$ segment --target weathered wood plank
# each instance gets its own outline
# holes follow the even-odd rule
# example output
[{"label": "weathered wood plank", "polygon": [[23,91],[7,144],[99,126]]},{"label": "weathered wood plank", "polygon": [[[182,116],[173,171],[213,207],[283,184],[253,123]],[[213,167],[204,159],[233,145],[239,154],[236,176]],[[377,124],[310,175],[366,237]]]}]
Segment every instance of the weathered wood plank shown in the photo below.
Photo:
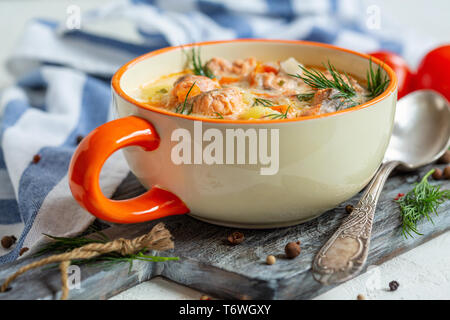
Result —
[{"label": "weathered wood plank", "polygon": [[[162,219],[175,237],[175,249],[160,255],[179,256],[180,261],[171,261],[164,263],[135,262],[130,272],[128,263],[121,263],[108,268],[102,265],[81,266],[82,288],[71,290],[70,299],[105,299],[139,283],[160,275],[177,282],[200,290],[219,298],[288,299],[304,299],[311,298],[332,288],[332,286],[324,286],[315,281],[310,272],[311,262],[320,247],[335,230],[346,215],[344,208],[347,203],[356,204],[360,195],[313,220],[295,227],[266,230],[243,230],[246,240],[238,246],[229,246],[226,241],[227,235],[236,229],[210,225],[187,216],[178,216]],[[440,210],[440,215],[434,218],[435,225],[428,222],[420,223],[420,229],[425,236],[405,240],[400,231],[400,220],[397,206],[392,200],[400,192],[406,193],[411,187],[411,183],[417,181],[431,167],[429,166],[411,174],[399,173],[389,179],[381,196],[375,217],[371,247],[367,265],[378,264],[418,245],[450,229],[450,202],[445,203]],[[6,293],[0,294],[0,299],[50,299],[59,297],[60,280],[58,268],[35,270],[18,278],[12,285],[12,289]],[[105,230],[112,238],[119,237],[131,238],[147,232],[156,222],[151,222],[135,225],[118,225]],[[124,198],[141,193],[143,189],[131,174],[115,195],[115,199]],[[286,243],[295,240],[302,240],[302,251],[300,256],[293,260],[284,259],[283,249]],[[34,258],[27,258],[14,263],[0,267],[0,279],[5,279],[8,275]],[[269,266],[265,264],[265,259],[268,254],[274,254],[278,259],[275,265]],[[441,181],[442,188],[450,188],[450,181]]]}]

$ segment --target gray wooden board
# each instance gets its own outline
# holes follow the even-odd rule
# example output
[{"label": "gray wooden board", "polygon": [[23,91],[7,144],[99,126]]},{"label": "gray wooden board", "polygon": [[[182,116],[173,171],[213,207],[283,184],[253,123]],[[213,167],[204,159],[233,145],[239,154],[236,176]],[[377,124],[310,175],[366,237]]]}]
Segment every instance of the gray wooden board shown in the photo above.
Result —
[{"label": "gray wooden board", "polygon": [[[355,205],[361,195],[357,195],[349,201],[311,221],[292,227],[267,230],[243,230],[245,241],[237,246],[230,246],[226,240],[227,236],[237,229],[215,226],[202,222],[188,216],[175,216],[162,219],[173,234],[175,241],[175,250],[158,253],[162,256],[178,256],[180,260],[157,263],[136,261],[130,271],[128,263],[120,263],[109,267],[99,264],[81,266],[81,287],[70,291],[70,299],[105,299],[146,280],[159,275],[209,294],[217,298],[234,299],[307,299],[312,298],[332,288],[332,286],[323,286],[314,280],[310,271],[311,263],[317,251],[333,233],[346,215],[344,208],[347,203]],[[401,235],[399,212],[397,205],[393,200],[399,192],[405,193],[432,167],[428,166],[419,171],[411,173],[397,173],[389,179],[381,195],[374,221],[372,240],[367,266],[381,263],[430,239],[450,229],[450,201],[442,205],[439,211],[439,216],[433,218],[434,224],[423,220],[418,229],[425,235],[407,239]],[[58,268],[45,268],[31,271],[21,276],[13,282],[9,291],[5,293],[0,293],[0,299],[49,299],[60,298],[60,277]],[[133,225],[119,225],[108,228],[106,232],[111,238],[120,237],[131,238],[149,231],[156,221]],[[144,190],[131,174],[119,188],[114,198],[119,199],[142,193]],[[296,259],[290,260],[284,258],[284,247],[287,242],[301,240],[302,252]],[[30,257],[0,267],[0,279],[4,279],[13,272],[36,258]],[[265,264],[265,257],[270,254],[277,256],[277,264],[270,266]],[[450,188],[450,181],[439,181],[444,189]]]}]

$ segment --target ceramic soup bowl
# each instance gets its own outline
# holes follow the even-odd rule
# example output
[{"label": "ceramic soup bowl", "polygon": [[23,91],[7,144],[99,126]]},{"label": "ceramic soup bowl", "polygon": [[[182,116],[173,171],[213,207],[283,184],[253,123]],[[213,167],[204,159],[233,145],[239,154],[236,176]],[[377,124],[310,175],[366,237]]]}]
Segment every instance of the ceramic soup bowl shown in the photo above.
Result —
[{"label": "ceramic soup bowl", "polygon": [[[397,95],[397,81],[393,71],[377,59],[372,59],[390,79],[387,89],[376,98],[356,107],[321,115],[293,119],[263,120],[229,120],[201,118],[189,115],[178,114],[151,106],[139,100],[139,87],[164,75],[181,71],[186,67],[186,52],[192,45],[182,47],[170,47],[146,54],[131,61],[119,69],[112,79],[113,105],[117,119],[100,126],[82,140],[71,161],[69,172],[70,187],[75,198],[86,210],[101,219],[119,223],[135,223],[178,214],[188,214],[195,218],[219,225],[249,228],[268,228],[295,225],[313,218],[354,196],[368,183],[381,163],[390,139],[394,118]],[[365,80],[369,64],[369,56],[329,45],[300,41],[262,40],[233,40],[218,42],[198,43],[203,62],[215,56],[233,60],[252,56],[262,61],[276,61],[294,57],[303,64],[320,66],[329,60],[337,69]],[[130,169],[149,191],[133,199],[115,201],[104,197],[99,186],[99,174],[106,159],[114,152],[122,148]],[[211,147],[213,142],[217,143],[213,153]]]}]

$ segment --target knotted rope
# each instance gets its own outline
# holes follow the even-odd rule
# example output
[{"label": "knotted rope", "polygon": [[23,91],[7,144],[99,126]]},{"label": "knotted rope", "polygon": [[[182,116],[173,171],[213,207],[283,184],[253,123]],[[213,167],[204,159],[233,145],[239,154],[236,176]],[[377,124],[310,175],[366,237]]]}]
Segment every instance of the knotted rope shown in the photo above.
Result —
[{"label": "knotted rope", "polygon": [[0,288],[0,292],[5,292],[9,286],[9,284],[22,274],[29,270],[50,264],[60,262],[59,268],[61,272],[62,291],[61,300],[67,299],[69,292],[67,270],[72,260],[79,259],[89,259],[109,253],[113,252],[117,252],[123,256],[133,254],[145,249],[150,250],[164,251],[174,247],[170,232],[166,229],[163,223],[158,223],[146,234],[131,240],[121,238],[105,243],[93,243],[85,245],[79,248],[73,249],[72,251],[47,257],[29,264],[20,268],[17,272],[7,278]]}]

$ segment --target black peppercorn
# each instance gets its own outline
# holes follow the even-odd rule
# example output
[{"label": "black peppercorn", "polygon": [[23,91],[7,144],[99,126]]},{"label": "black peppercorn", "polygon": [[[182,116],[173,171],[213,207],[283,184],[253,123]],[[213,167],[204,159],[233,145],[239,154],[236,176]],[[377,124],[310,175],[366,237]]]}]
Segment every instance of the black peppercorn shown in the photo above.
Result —
[{"label": "black peppercorn", "polygon": [[78,144],[82,141],[84,137],[82,135],[78,135],[76,139],[76,143]]},{"label": "black peppercorn", "polygon": [[300,241],[296,241],[298,242],[289,242],[285,247],[285,252],[287,257],[291,259],[295,258],[296,257],[300,254],[301,250],[300,245]]},{"label": "black peppercorn", "polygon": [[4,236],[1,240],[1,244],[3,248],[8,249],[17,241],[16,237],[12,235],[13,236]]},{"label": "black peppercorn", "polygon": [[432,175],[433,179],[438,180],[442,178],[443,174],[442,170],[438,168],[435,168],[435,169]]},{"label": "black peppercorn", "polygon": [[235,245],[239,244],[243,242],[245,238],[243,233],[239,232],[235,231],[237,232],[234,232],[228,236],[228,240],[231,244]]},{"label": "black peppercorn", "polygon": [[355,209],[354,208],[353,206],[349,204],[350,205],[346,205],[345,210],[348,214],[353,213],[351,212]]},{"label": "black peppercorn", "polygon": [[389,284],[390,291],[394,291],[398,289],[399,285],[399,283],[398,282],[394,280],[395,281],[391,281]]},{"label": "black peppercorn", "polygon": [[450,166],[447,166],[443,171],[443,175],[445,179],[450,179]]},{"label": "black peppercorn", "polygon": [[448,150],[439,158],[438,162],[444,164],[449,164],[450,162],[450,151]]},{"label": "black peppercorn", "polygon": [[19,256],[21,256],[30,249],[28,247],[24,247],[20,249]]},{"label": "black peppercorn", "polygon": [[38,154],[37,154],[33,156],[33,158],[32,162],[35,164],[36,164],[41,160],[41,156]]}]

